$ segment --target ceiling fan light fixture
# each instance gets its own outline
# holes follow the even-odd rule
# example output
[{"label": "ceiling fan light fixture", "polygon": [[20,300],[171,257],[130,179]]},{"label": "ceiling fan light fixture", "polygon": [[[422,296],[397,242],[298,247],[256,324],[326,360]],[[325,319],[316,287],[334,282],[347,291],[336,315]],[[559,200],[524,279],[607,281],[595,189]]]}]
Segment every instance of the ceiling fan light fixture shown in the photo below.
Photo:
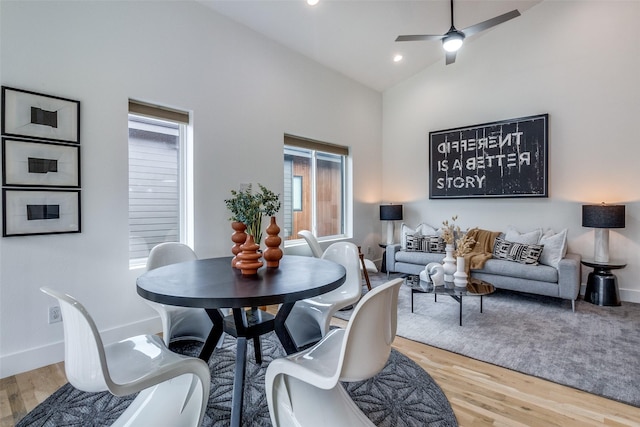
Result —
[{"label": "ceiling fan light fixture", "polygon": [[450,52],[455,52],[460,49],[463,43],[464,37],[460,32],[455,31],[449,33],[444,37],[442,41],[445,51]]}]

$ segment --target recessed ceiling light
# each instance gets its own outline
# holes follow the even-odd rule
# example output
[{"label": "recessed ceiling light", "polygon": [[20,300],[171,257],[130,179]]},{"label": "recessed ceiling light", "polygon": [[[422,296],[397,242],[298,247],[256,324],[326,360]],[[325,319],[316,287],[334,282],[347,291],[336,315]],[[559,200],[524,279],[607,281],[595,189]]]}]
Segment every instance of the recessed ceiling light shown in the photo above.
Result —
[{"label": "recessed ceiling light", "polygon": [[394,54],[393,60],[394,62],[398,62],[402,61],[403,57],[401,54],[396,54],[395,56]]},{"label": "recessed ceiling light", "polygon": [[312,6],[316,6],[314,5],[318,4],[319,0],[306,0],[308,5]]}]

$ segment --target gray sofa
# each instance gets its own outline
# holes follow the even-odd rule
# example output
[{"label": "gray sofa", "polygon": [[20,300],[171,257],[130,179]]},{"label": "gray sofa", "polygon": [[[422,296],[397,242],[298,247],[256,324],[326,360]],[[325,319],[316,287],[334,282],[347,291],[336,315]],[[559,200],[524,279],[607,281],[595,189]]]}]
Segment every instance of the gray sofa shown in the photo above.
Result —
[{"label": "gray sofa", "polygon": [[[572,301],[572,311],[575,311],[575,301],[579,295],[581,272],[580,274],[581,259],[580,255],[568,253],[559,261],[558,268],[546,265],[526,265],[511,261],[499,259],[488,259],[481,270],[471,270],[471,277],[483,280],[499,288],[561,298]],[[431,262],[441,262],[445,255],[441,253],[417,252],[402,251],[400,243],[386,246],[386,271],[417,275]]]}]

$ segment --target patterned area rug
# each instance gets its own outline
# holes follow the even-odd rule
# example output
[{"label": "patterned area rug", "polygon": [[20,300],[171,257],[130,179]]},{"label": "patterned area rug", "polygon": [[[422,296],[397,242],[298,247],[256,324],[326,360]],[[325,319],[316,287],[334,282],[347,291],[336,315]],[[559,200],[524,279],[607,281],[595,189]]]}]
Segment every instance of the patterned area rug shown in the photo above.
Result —
[{"label": "patterned area rug", "polygon": [[[624,302],[619,307],[602,307],[580,300],[576,301],[576,312],[572,312],[570,302],[562,299],[502,290],[483,298],[483,313],[480,313],[480,299],[476,297],[463,297],[463,326],[459,326],[459,304],[447,295],[439,295],[435,303],[433,294],[414,294],[414,313],[411,312],[411,290],[403,284],[399,294],[397,335],[462,355],[568,386],[594,394],[635,406],[640,408],[640,304]],[[387,281],[386,274],[373,274],[370,278],[374,287]],[[347,320],[353,311],[339,311],[335,316]],[[402,277],[399,273],[391,277]]]},{"label": "patterned area rug", "polygon": [[[456,418],[447,399],[440,388],[428,374],[406,356],[392,349],[391,355],[384,369],[372,379],[362,382],[346,384],[346,388],[355,402],[376,426],[435,426],[440,427],[457,426]],[[110,426],[126,408],[134,397],[118,398],[107,392],[99,393],[80,392],[67,383],[31,412],[17,424],[18,427],[33,426]],[[275,358],[284,356],[284,352],[275,334],[271,333],[262,337],[263,362],[261,366],[254,364],[253,347],[249,340],[243,413],[243,426],[271,426],[264,386],[264,377],[268,363]],[[228,426],[230,422],[231,398],[235,360],[235,339],[227,336],[221,349],[216,349],[209,363],[212,375],[211,392],[203,426]],[[201,343],[192,342],[172,343],[173,350],[183,354],[197,355]]]}]

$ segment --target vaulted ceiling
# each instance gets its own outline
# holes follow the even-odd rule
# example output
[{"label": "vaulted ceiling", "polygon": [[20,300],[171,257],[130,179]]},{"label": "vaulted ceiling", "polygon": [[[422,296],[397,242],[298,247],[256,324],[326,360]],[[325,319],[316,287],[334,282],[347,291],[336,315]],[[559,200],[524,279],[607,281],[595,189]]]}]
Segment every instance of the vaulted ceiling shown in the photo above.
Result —
[{"label": "vaulted ceiling", "polygon": [[[382,91],[434,64],[445,68],[443,48],[439,41],[395,42],[397,36],[403,34],[443,34],[448,31],[451,21],[449,0],[320,0],[316,6],[309,6],[305,0],[198,0],[217,12],[289,48],[378,91]],[[456,28],[462,29],[517,8],[522,13],[543,0],[454,0],[454,18]],[[499,27],[468,37],[458,55],[464,55],[464,50],[472,48],[474,40]],[[397,54],[402,54],[403,60],[396,63],[392,58]],[[501,25],[517,26],[517,18]],[[446,67],[464,66],[457,62]]]}]

